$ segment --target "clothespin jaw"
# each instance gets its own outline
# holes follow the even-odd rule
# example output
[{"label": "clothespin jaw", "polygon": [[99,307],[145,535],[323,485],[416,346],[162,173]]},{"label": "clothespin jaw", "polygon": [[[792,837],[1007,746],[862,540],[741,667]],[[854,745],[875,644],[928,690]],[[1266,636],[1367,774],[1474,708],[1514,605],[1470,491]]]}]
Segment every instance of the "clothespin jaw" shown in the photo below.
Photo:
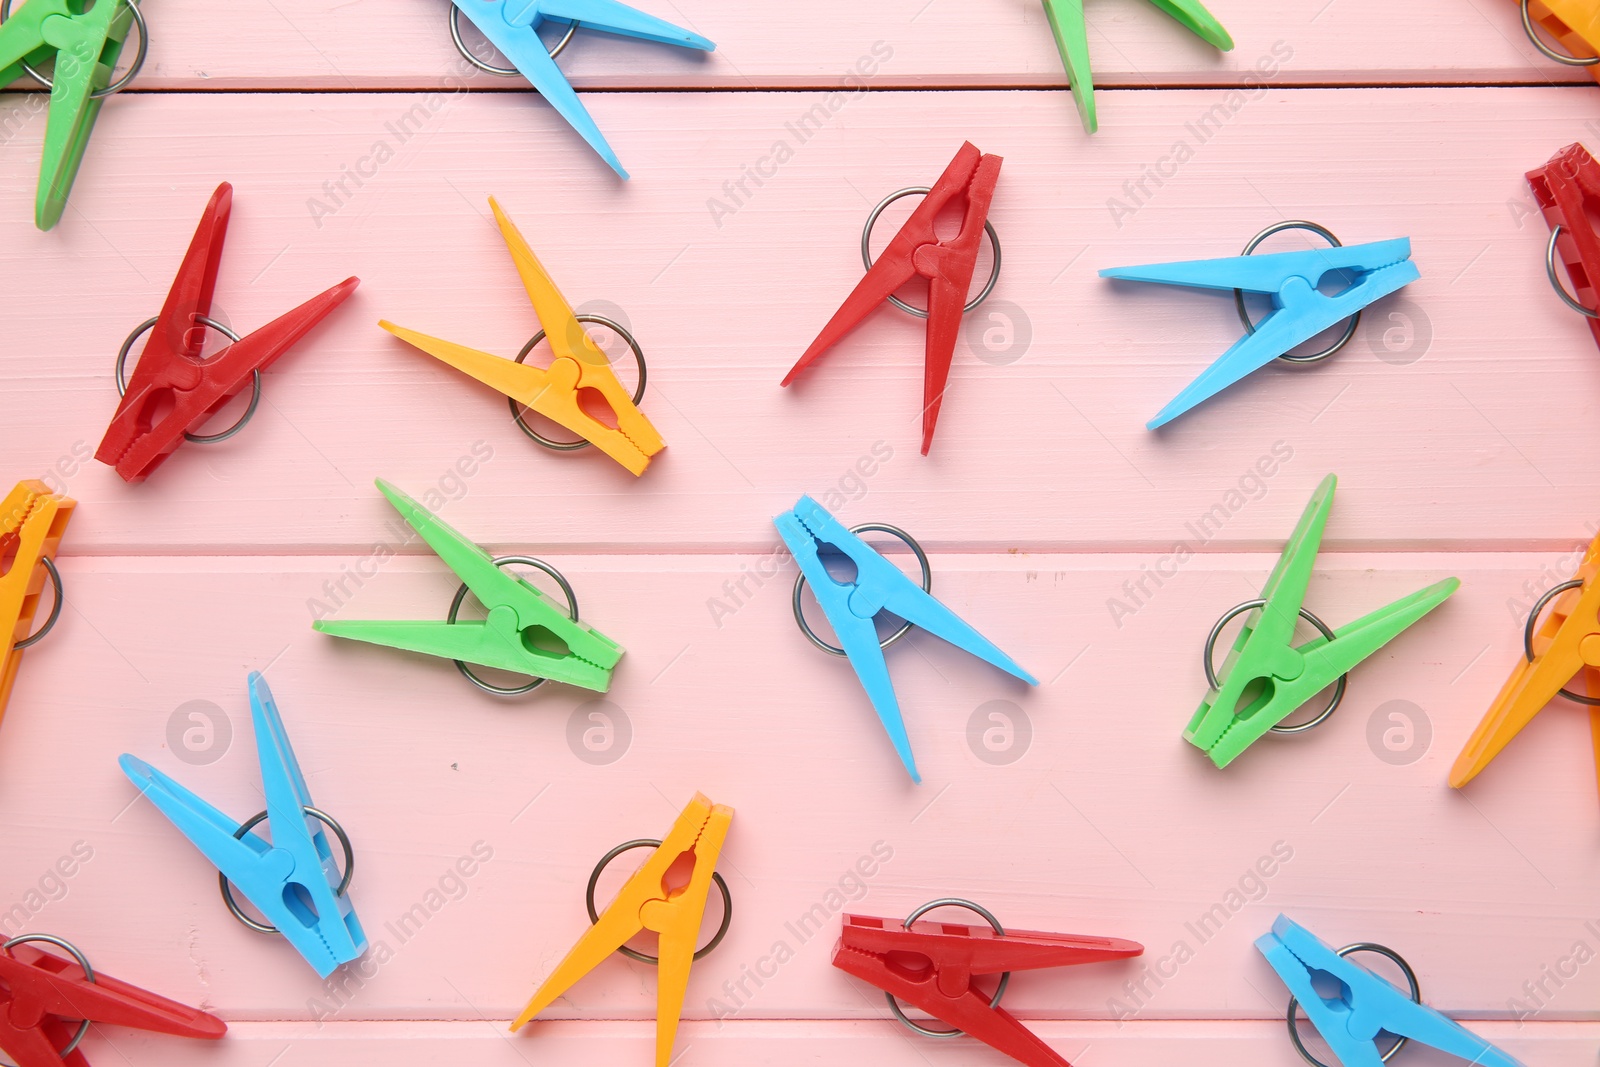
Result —
[{"label": "clothespin jaw", "polygon": [[[1068,77],[1069,84],[1086,132],[1091,134],[1097,132],[1098,126],[1083,0],[1043,0],[1045,11]],[[1231,36],[1216,18],[1197,0],[1152,0],[1155,6],[1173,18],[1190,31],[1221,51],[1232,51],[1234,44]]]},{"label": "clothespin jaw", "polygon": [[[1600,213],[1600,167],[1581,143],[1574,143],[1559,151],[1544,165],[1527,172],[1526,178],[1548,227],[1554,232],[1559,227],[1556,249],[1566,269],[1576,300],[1589,309],[1600,309],[1600,237],[1594,230],[1591,213]],[[1600,319],[1585,316],[1596,343],[1600,345]],[[1596,16],[1600,20],[1600,7]]]},{"label": "clothespin jaw", "polygon": [[[1037,679],[848,529],[812,498],[803,495],[792,510],[775,516],[774,523],[817,598],[908,773],[916,783],[921,781],[874,622],[877,615],[887,611],[1036,687]],[[857,569],[851,582],[840,582],[830,575],[820,556],[826,547],[846,554]]]},{"label": "clothespin jaw", "polygon": [[[984,154],[966,141],[923,200],[780,384],[786,386],[853,330],[904,284],[918,275],[929,280],[930,290],[925,346],[925,372],[921,453],[929,452],[952,362],[968,291],[976,265],[979,247],[1003,160],[999,156]],[[935,224],[943,210],[957,202],[963,202],[962,226],[953,238],[940,238]]]},{"label": "clothespin jaw", "polygon": [[342,881],[324,830],[306,812],[314,806],[265,679],[253,671],[249,683],[257,750],[271,836],[270,842],[254,831],[240,834],[241,825],[167,775],[128,753],[118,758],[122,771],[152,802],[306,959],[322,979],[364,952],[368,943],[351,901],[335,888]]},{"label": "clothespin jaw", "polygon": [[94,99],[91,94],[108,86],[120,51],[133,22],[127,0],[109,0],[89,6],[82,0],[28,0],[0,25],[0,87],[9,84],[22,74],[21,62],[41,63],[53,55],[56,60],[36,200],[36,228],[50,230],[61,217],[104,98]]},{"label": "clothespin jaw", "polygon": [[1144,946],[1128,940],[1014,930],[1001,936],[989,927],[926,921],[914,922],[908,929],[898,920],[846,914],[832,958],[833,965],[1032,1067],[1071,1067],[1065,1060],[1002,1008],[991,1007],[992,993],[979,992],[974,983],[976,976],[1109,961],[1141,955]]},{"label": "clothespin jaw", "polygon": [[19,1067],[90,1067],[81,1049],[62,1056],[57,1050],[68,1045],[79,1020],[189,1038],[215,1040],[225,1036],[226,1024],[219,1018],[150,992],[96,970],[91,981],[80,963],[42,950],[26,942],[0,952],[0,1048]]},{"label": "clothespin jaw", "polygon": [[1269,932],[1254,943],[1276,972],[1344,1067],[1382,1067],[1383,1060],[1376,1040],[1380,1033],[1407,1038],[1469,1061],[1475,1067],[1522,1067],[1520,1062],[1433,1009],[1415,1001],[1390,982],[1340,953],[1282,914]]},{"label": "clothespin jaw", "polygon": [[[664,449],[664,441],[613,372],[606,354],[595,344],[518,229],[492,197],[489,202],[506,243],[552,349],[554,359],[548,369],[532,367],[381,321],[379,325],[413,346],[575,432],[637,476],[644,472],[652,457]],[[615,425],[595,416],[596,401],[600,401]]]},{"label": "clothespin jaw", "polygon": [[1314,493],[1262,591],[1263,606],[1251,611],[1224,665],[1221,688],[1209,690],[1184,731],[1184,738],[1205,752],[1219,768],[1225,767],[1285,718],[1447,599],[1460,586],[1457,578],[1444,579],[1333,631],[1333,640],[1321,635],[1296,648],[1292,640],[1338,482],[1330,473]]},{"label": "clothespin jaw", "polygon": [[516,68],[623,180],[630,177],[537,34],[538,27],[545,21],[579,25],[617,35],[709,52],[716,46],[707,38],[613,0],[452,0],[455,5]]},{"label": "clothespin jaw", "polygon": [[14,647],[34,633],[34,622],[48,575],[41,562],[54,559],[77,502],[56,494],[40,480],[24,480],[13,487],[0,504],[0,560],[10,556],[9,568],[0,574],[0,718],[4,712],[19,669],[24,650]]},{"label": "clothespin jaw", "polygon": [[[1275,309],[1193,381],[1146,424],[1149,429],[1159,428],[1311,338],[1418,279],[1421,273],[1410,259],[1410,239],[1401,239],[1313,250],[1103,269],[1099,275],[1111,279],[1272,294]],[[1353,283],[1334,295],[1325,295],[1316,288],[1326,275],[1339,270],[1356,275]]]},{"label": "clothespin jaw", "polygon": [[343,638],[545,678],[605,693],[623,649],[590,625],[573,619],[567,608],[524,580],[497,567],[490,556],[399,489],[378,478],[377,487],[407,522],[466,584],[489,611],[483,621],[368,621],[316,620],[313,625],[317,631]]},{"label": "clothespin jaw", "polygon": [[[1600,536],[1591,542],[1575,575],[1581,586],[1557,595],[1532,640],[1533,660],[1521,657],[1450,770],[1449,785],[1460,789],[1478,775],[1534,717],[1582,671],[1593,695],[1600,689],[1600,632]],[[1600,767],[1600,716],[1591,709],[1591,732]]]},{"label": "clothespin jaw", "polygon": [[[656,1059],[657,1067],[668,1067],[685,997],[690,969],[716,865],[734,814],[732,807],[712,803],[704,794],[696,793],[650,858],[625,882],[617,895],[543,983],[509,1028],[515,1033],[634,936],[647,929],[660,935]],[[687,884],[677,885],[667,875],[687,855],[693,858]]]},{"label": "clothespin jaw", "polygon": [[186,439],[252,382],[255,374],[268,368],[353,293],[360,281],[353,276],[203,360],[204,329],[200,320],[209,316],[233,199],[231,185],[225,182],[217,187],[207,204],[123,397],[94,456],[131,484],[148,478]]}]

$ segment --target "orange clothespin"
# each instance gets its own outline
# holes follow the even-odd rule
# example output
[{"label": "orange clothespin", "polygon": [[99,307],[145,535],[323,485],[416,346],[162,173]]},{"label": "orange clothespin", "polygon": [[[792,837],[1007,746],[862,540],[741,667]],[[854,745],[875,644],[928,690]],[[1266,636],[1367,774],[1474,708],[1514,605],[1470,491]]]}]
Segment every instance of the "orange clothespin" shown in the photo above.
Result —
[{"label": "orange clothespin", "polygon": [[[380,327],[509,397],[512,414],[525,433],[543,446],[569,452],[590,442],[637,476],[643,473],[651,458],[665,447],[660,435],[637,406],[645,390],[646,368],[638,342],[618,324],[598,316],[576,316],[515,225],[491,197],[491,208],[543,329],[513,361],[381,321]],[[612,370],[607,356],[588,335],[581,323],[595,322],[615,330],[628,344],[639,365],[639,383],[631,398]],[[522,423],[523,411],[530,408],[580,435],[583,441],[572,443],[547,440]],[[549,368],[530,367],[521,362],[542,336],[548,336],[554,358]]]},{"label": "orange clothespin", "polygon": [[[725,882],[714,869],[735,810],[696,793],[662,841],[630,841],[605,855],[589,881],[587,906],[593,924],[540,987],[510,1028],[515,1032],[616,951],[621,950],[631,958],[659,965],[656,1056],[657,1067],[668,1067],[685,998],[691,963],[713,949],[726,934],[731,917],[731,899]],[[658,850],[631,876],[606,910],[597,917],[592,896],[601,870],[608,862],[630,848],[655,845]],[[714,881],[723,895],[724,911],[720,928],[705,948],[695,949],[710,889]],[[645,929],[659,934],[659,957],[649,957],[625,947],[625,943]],[[686,885],[668,881],[668,874],[687,855],[693,859]]]},{"label": "orange clothespin", "polygon": [[[1515,0],[1519,3],[1524,29],[1534,47],[1549,58],[1564,65],[1586,67],[1592,79],[1600,81],[1600,21],[1600,5],[1593,0]],[[1551,48],[1540,39],[1536,24],[1568,51],[1565,55]]]},{"label": "orange clothespin", "polygon": [[[0,504],[0,717],[4,712],[24,650],[39,640],[54,626],[60,614],[63,594],[61,579],[53,560],[76,504],[73,500],[55,494],[44,482],[35,479],[19,482]],[[39,631],[31,632],[47,576],[55,588],[55,599],[49,616]]]},{"label": "orange clothespin", "polygon": [[[1563,688],[1581,672],[1589,694],[1600,694],[1600,579],[1600,536],[1590,545],[1573,579],[1548,589],[1530,611],[1524,633],[1524,659],[1511,674],[1452,767],[1448,784],[1459,789],[1473,779],[1557,694],[1590,707],[1591,738],[1600,772],[1600,697],[1572,692]],[[1549,618],[1535,631],[1536,622],[1545,605],[1555,601]]]}]

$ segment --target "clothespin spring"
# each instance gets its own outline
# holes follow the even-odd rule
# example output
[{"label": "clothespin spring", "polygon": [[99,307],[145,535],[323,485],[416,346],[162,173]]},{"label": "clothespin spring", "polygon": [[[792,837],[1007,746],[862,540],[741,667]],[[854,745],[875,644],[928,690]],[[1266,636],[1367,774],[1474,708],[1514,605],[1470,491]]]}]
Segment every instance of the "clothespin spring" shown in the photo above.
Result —
[{"label": "clothespin spring", "polygon": [[[478,69],[495,76],[508,77],[521,76],[521,72],[514,67],[498,67],[488,63],[475,55],[467,48],[460,31],[460,10],[453,2],[450,6],[449,22],[452,39],[455,46],[464,59]],[[572,21],[565,33],[554,46],[548,47],[548,54],[552,60],[556,59],[566,48],[579,28],[580,23]]]},{"label": "clothespin spring", "polygon": [[[579,612],[574,590],[563,574],[552,565],[534,557],[522,555],[496,557],[492,561],[496,567],[512,564],[531,566],[542,571],[558,583],[569,605],[569,617],[574,622],[579,622]],[[530,692],[544,684],[548,679],[540,677],[533,677],[531,681],[521,686],[503,687],[493,685],[474,674],[463,660],[452,660],[458,671],[468,680],[482,690],[496,696],[514,696]],[[454,596],[447,617],[447,622],[456,624],[461,607],[470,591],[467,583],[462,583]]]},{"label": "clothespin spring", "polygon": [[[89,95],[90,100],[101,100],[119,93],[128,87],[141,71],[147,57],[149,44],[148,28],[138,2],[134,0],[124,0],[139,38],[139,45],[132,64],[122,77],[102,88],[92,91]],[[18,62],[24,71],[47,91],[54,89],[53,81],[23,59]],[[0,0],[0,25],[10,18],[12,0]],[[99,57],[73,55],[74,62],[86,63],[96,63]],[[103,0],[103,2],[115,2],[115,0]],[[61,62],[58,52],[57,63]]]},{"label": "clothespin spring", "polygon": [[[601,858],[593,870],[587,884],[585,898],[586,910],[592,924],[599,922],[599,913],[594,899],[600,877],[609,864],[627,851],[642,848],[660,848],[664,842],[660,839],[634,839],[614,847]],[[692,961],[699,961],[721,944],[730,929],[733,908],[730,890],[720,872],[713,871],[712,878],[723,899],[723,917],[716,932],[706,945],[697,949],[692,956]],[[624,944],[617,949],[619,953],[630,959],[653,966],[659,965],[659,957],[638,951]]]},{"label": "clothespin spring", "polygon": [[[1375,953],[1384,956],[1397,965],[1406,978],[1410,989],[1410,1000],[1421,1005],[1420,988],[1417,976],[1406,960],[1393,950],[1380,944],[1369,942],[1360,942],[1347,945],[1335,951],[1338,956],[1344,957],[1357,952]],[[1312,1055],[1303,1042],[1298,1029],[1297,1009],[1300,1002],[1291,995],[1287,1009],[1288,1028],[1293,1045],[1300,1056],[1314,1067],[1331,1067]],[[1381,1061],[1386,1063],[1408,1043],[1409,1037],[1394,1035],[1396,1039],[1390,1047],[1380,1054]]]},{"label": "clothespin spring", "polygon": [[[1000,938],[1006,936],[1003,927],[992,913],[974,902],[961,898],[947,897],[931,901],[914,910],[903,922],[903,929],[910,930],[911,926],[925,914],[933,910],[946,907],[959,907],[974,912],[985,920]],[[914,1032],[927,1037],[942,1039],[964,1036],[964,1032],[958,1028],[935,1030],[922,1026],[909,1018],[892,993],[885,991],[885,997],[892,1013],[898,1022]],[[998,1008],[1011,978],[1011,971],[1002,972],[989,1004],[990,1010]]]},{"label": "clothespin spring", "polygon": [[[53,935],[33,933],[17,936],[0,944],[0,950],[10,956],[11,949],[24,944],[35,943],[49,944],[66,952],[78,963],[84,973],[85,980],[91,983],[96,982],[95,974],[88,960],[81,950],[63,938]],[[64,1047],[57,1052],[57,1056],[65,1063],[85,1038],[90,1028],[90,1020],[82,1019],[76,1032]]]},{"label": "clothespin spring", "polygon": [[[255,414],[262,395],[262,378],[260,369],[253,370],[253,382],[251,399],[245,411],[235,424],[218,433],[206,435],[184,433],[185,440],[195,443],[218,443],[230,438],[242,430]],[[125,340],[120,348],[116,362],[114,379],[119,397],[125,396],[127,387],[125,365],[132,347],[136,340],[160,321],[159,316],[150,318],[138,326]],[[226,325],[207,316],[196,314],[193,320],[199,325],[215,330],[234,343],[240,342],[240,336]]]},{"label": "clothespin spring", "polygon": [[[1538,618],[1550,601],[1560,594],[1583,587],[1583,579],[1572,579],[1550,588],[1536,601],[1530,611],[1525,625],[1524,636],[1525,657],[1529,663],[1534,662],[1533,640]],[[1557,691],[1562,696],[1576,703],[1592,707],[1600,707],[1600,698],[1579,694],[1565,688]]]},{"label": "clothespin spring", "polygon": [[[921,589],[931,595],[931,564],[923,548],[912,536],[898,527],[883,523],[866,523],[849,528],[849,533],[858,535],[865,532],[881,532],[895,537],[905,543],[917,558],[922,571]],[[796,578],[792,596],[792,610],[800,630],[818,649],[837,657],[847,657],[847,652],[841,647],[830,644],[818,636],[804,616],[801,594],[807,583],[803,570]],[[900,627],[889,636],[879,640],[880,648],[886,649],[906,635],[914,626],[910,621],[904,621]]]},{"label": "clothespin spring", "polygon": [[1523,28],[1530,42],[1539,52],[1555,62],[1568,66],[1587,67],[1600,63],[1600,56],[1575,56],[1554,50],[1541,39],[1534,27],[1530,10],[1530,0],[1520,0],[1520,11]]},{"label": "clothespin spring", "polygon": [[[1297,229],[1314,233],[1326,240],[1333,247],[1343,247],[1342,243],[1330,230],[1316,223],[1303,220],[1285,220],[1265,228],[1248,242],[1241,255],[1251,255],[1268,238],[1280,232]],[[1293,364],[1305,364],[1318,362],[1333,355],[1345,347],[1354,336],[1362,314],[1358,311],[1347,320],[1348,324],[1341,337],[1323,351],[1299,355],[1285,353],[1278,356],[1278,360]],[[1245,292],[1235,288],[1234,295],[1238,315],[1247,332],[1253,335],[1257,328],[1251,318],[1245,303]]]},{"label": "clothespin spring", "polygon": [[28,648],[46,636],[59,620],[64,600],[64,589],[60,573],[52,559],[46,556],[40,558],[39,562],[45,568],[54,588],[55,594],[51,610],[46,620],[34,634],[13,643],[12,648],[18,651]]},{"label": "clothespin spring", "polygon": [[[870,271],[875,266],[871,250],[871,235],[880,216],[889,205],[904,197],[914,195],[926,195],[932,192],[931,186],[907,187],[892,193],[878,203],[869,215],[863,229],[861,244],[862,259],[866,270]],[[970,313],[987,299],[997,284],[1001,267],[1001,248],[994,225],[986,218],[984,224],[984,229],[992,248],[994,256],[990,276],[981,290],[964,305],[963,314]],[[907,313],[925,320],[930,315],[928,310],[914,307],[894,294],[890,294],[887,299],[895,306]]]},{"label": "clothespin spring", "polygon": [[1591,319],[1600,319],[1600,310],[1590,309],[1573,297],[1559,278],[1556,262],[1558,241],[1565,229],[1560,223],[1553,227],[1547,246],[1546,258],[1547,276],[1556,293],[1570,308]]},{"label": "clothespin spring", "polygon": [[[618,322],[604,316],[588,314],[574,316],[574,322],[601,325],[613,331],[624,340],[632,352],[638,368],[638,382],[631,400],[636,408],[645,396],[648,372],[642,348],[632,334]],[[515,423],[522,432],[537,443],[553,451],[572,452],[591,447],[592,442],[581,438],[570,442],[554,440],[543,436],[531,428],[523,419],[530,407],[518,404],[516,398],[508,397],[508,404]],[[513,361],[520,364],[548,334],[541,328],[525,345]],[[459,10],[452,5],[452,12]]]},{"label": "clothespin spring", "polygon": [[[344,897],[352,881],[355,868],[355,860],[352,843],[345,829],[328,814],[312,806],[302,806],[304,814],[317,819],[332,831],[340,843],[345,856],[345,860],[342,879],[334,891],[335,897]],[[275,934],[280,932],[276,927],[253,919],[244,913],[233,895],[231,884],[226,875],[219,872],[219,882],[222,896],[229,911],[240,923],[260,933]],[[269,812],[264,810],[245,821],[234,833],[234,838],[241,840],[257,826],[268,818]]]},{"label": "clothespin spring", "polygon": [[[1210,631],[1203,650],[1202,661],[1208,683],[1212,691],[1220,691],[1223,686],[1215,671],[1214,660],[1215,646],[1227,624],[1240,615],[1266,606],[1267,600],[1258,598],[1241,603],[1222,615]],[[1303,722],[1286,726],[1279,723],[1269,728],[1272,733],[1295,734],[1307,731],[1325,722],[1340,705],[1347,689],[1349,674],[1339,676],[1328,705],[1316,716]],[[1324,639],[1330,642],[1334,640],[1334,632],[1318,617],[1302,606],[1298,614],[1317,629]]]}]

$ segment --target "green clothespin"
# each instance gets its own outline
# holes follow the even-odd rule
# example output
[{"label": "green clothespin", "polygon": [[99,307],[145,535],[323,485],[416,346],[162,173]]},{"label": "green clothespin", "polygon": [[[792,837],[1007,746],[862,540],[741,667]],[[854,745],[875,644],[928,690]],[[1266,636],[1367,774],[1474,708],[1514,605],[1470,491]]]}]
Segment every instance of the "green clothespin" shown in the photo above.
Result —
[{"label": "green clothespin", "polygon": [[[1336,488],[1336,477],[1330,473],[1319,485],[1257,601],[1246,601],[1222,617],[1205,644],[1205,669],[1212,686],[1185,730],[1184,738],[1203,750],[1220,769],[1268,732],[1296,733],[1318,725],[1332,713],[1344,695],[1348,672],[1448,598],[1461,584],[1452,576],[1333,631],[1302,607]],[[1229,619],[1249,611],[1249,616],[1223,667],[1225,680],[1218,684],[1210,661],[1219,632]],[[1289,728],[1277,725],[1316,694],[1337,681],[1337,687],[1327,708],[1312,720]],[[1304,615],[1322,633],[1298,648],[1291,644],[1298,619]]]},{"label": "green clothespin", "polygon": [[[126,0],[28,0],[15,15],[8,14],[9,0],[0,9],[0,86],[8,85],[26,72],[50,88],[50,105],[42,153],[36,208],[36,227],[47,231],[59,221],[83,157],[92,128],[105,99],[127,86],[143,65],[149,42],[137,6]],[[136,21],[140,28],[140,47],[131,69],[113,85],[110,79],[126,38]],[[35,72],[38,65],[54,57],[53,82]]]},{"label": "green clothespin", "polygon": [[[495,560],[397,488],[379,479],[375,484],[405,519],[489,610],[486,620],[476,622],[418,621],[315,621],[313,629],[336,636],[454,660],[531,675],[605,693],[623,649],[578,619],[575,600],[569,610],[521,578],[500,569]],[[501,689],[482,682],[462,668],[467,677],[488,691],[508,694],[534,688]],[[549,570],[571,598],[571,589],[557,572]]]},{"label": "green clothespin", "polygon": [[[1098,127],[1094,96],[1093,76],[1090,64],[1083,0],[1042,0],[1067,73],[1071,89],[1086,131],[1093,134]],[[1231,51],[1235,44],[1226,29],[1198,0],[1150,0],[1153,4],[1195,34],[1222,51]]]}]

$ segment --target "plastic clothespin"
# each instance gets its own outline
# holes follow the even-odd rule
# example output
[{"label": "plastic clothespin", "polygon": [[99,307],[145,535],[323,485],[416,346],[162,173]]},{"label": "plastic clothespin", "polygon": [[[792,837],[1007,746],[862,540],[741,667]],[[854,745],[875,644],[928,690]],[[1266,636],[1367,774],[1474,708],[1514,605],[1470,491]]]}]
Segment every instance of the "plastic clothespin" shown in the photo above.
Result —
[{"label": "plastic clothespin", "polygon": [[221,873],[225,885],[235,885],[273,927],[293,945],[322,978],[364,953],[368,942],[349,896],[344,893],[341,876],[323,828],[314,821],[316,810],[267,683],[259,673],[251,672],[248,679],[252,716],[271,841],[244,827],[162,772],[128,753],[118,759],[124,773]]},{"label": "plastic clothespin", "polygon": [[0,570],[0,717],[3,717],[20,665],[24,649],[43,634],[32,628],[47,577],[57,582],[56,601],[47,629],[59,614],[62,593],[53,562],[77,502],[55,494],[46,483],[34,479],[19,482],[0,503],[0,560],[10,559],[8,567]]},{"label": "plastic clothespin", "polygon": [[[17,1067],[89,1067],[89,1063],[73,1035],[81,1037],[90,1022],[198,1039],[218,1040],[226,1034],[226,1024],[212,1014],[180,1004],[92,969],[75,947],[57,937],[33,934],[13,939],[0,949],[0,1049],[13,1058]],[[77,958],[69,959],[43,951],[28,942],[44,942],[64,948]]]},{"label": "plastic clothespin", "polygon": [[[1600,5],[1593,0],[1511,0],[1523,5],[1527,13],[1526,17],[1541,26],[1577,59],[1572,65],[1584,65],[1592,78],[1600,82],[1600,66],[1582,61],[1600,55]],[[1545,47],[1535,39],[1535,46],[1545,52]]]},{"label": "plastic clothespin", "polygon": [[[1421,277],[1411,258],[1410,239],[1402,239],[1310,250],[1106,269],[1099,272],[1105,278],[1224,290],[1235,290],[1272,295],[1275,308],[1147,423],[1148,429],[1158,428],[1318,334]],[[1341,271],[1355,274],[1354,282],[1333,296],[1325,295],[1316,288],[1326,275]]]},{"label": "plastic clothespin", "polygon": [[1221,687],[1210,689],[1184,731],[1184,738],[1205,752],[1218,768],[1224,767],[1319,692],[1334,683],[1444,601],[1460,586],[1459,578],[1446,578],[1346,625],[1296,647],[1292,642],[1338,482],[1332,473],[1320,483],[1261,592],[1262,606],[1252,609],[1223,667]]},{"label": "plastic clothespin", "polygon": [[[923,200],[780,384],[785,386],[840,341],[913,277],[921,276],[930,282],[925,347],[925,375],[921,454],[929,452],[949,375],[970,285],[1003,157],[983,153],[966,141]],[[952,237],[940,238],[934,223],[950,204],[964,203],[960,230]]]},{"label": "plastic clothespin", "polygon": [[1575,143],[1559,151],[1547,164],[1526,173],[1526,178],[1552,235],[1554,251],[1559,253],[1573,287],[1576,301],[1590,312],[1585,316],[1596,343],[1600,346],[1600,292],[1596,289],[1600,276],[1600,238],[1594,230],[1591,212],[1600,213],[1600,166],[1580,143]]},{"label": "plastic clothespin", "polygon": [[624,180],[629,176],[537,33],[540,25],[546,21],[608,32],[612,34],[710,52],[717,47],[711,40],[614,0],[453,0],[455,5],[608,164]]},{"label": "plastic clothespin", "polygon": [[981,992],[974,984],[976,976],[1102,962],[1139,956],[1144,946],[1129,940],[1026,931],[999,933],[989,927],[926,921],[913,922],[908,929],[895,919],[846,915],[832,959],[833,965],[1030,1067],[1070,1067],[1069,1063],[1003,1008],[993,1006],[993,994]]},{"label": "plastic clothespin", "polygon": [[1522,1067],[1520,1062],[1433,1009],[1414,1000],[1390,982],[1331,948],[1304,928],[1280,914],[1269,933],[1257,939],[1255,945],[1282,980],[1343,1067],[1382,1067],[1383,1058],[1375,1041],[1380,1033],[1411,1040],[1470,1061],[1475,1067]]},{"label": "plastic clothespin", "polygon": [[[848,529],[809,496],[802,496],[793,509],[775,517],[774,523],[814,592],[911,779],[921,782],[874,621],[879,614],[887,612],[930,633],[1036,687],[1038,682],[1031,674]],[[853,579],[845,583],[831,577],[820,557],[825,548],[842,552],[857,569]]]},{"label": "plastic clothespin", "polygon": [[[1068,76],[1069,84],[1086,132],[1095,133],[1098,126],[1083,0],[1044,0],[1044,7]],[[1234,47],[1233,39],[1217,19],[1197,0],[1150,0],[1153,4],[1176,20],[1187,29],[1221,51],[1231,51]]]},{"label": "plastic clothespin", "polygon": [[[521,234],[492,197],[489,202],[537,316],[552,346],[553,362],[543,370],[381,321],[379,325],[403,340],[580,435],[635,475],[643,474],[652,457],[666,447],[659,434],[622,385],[604,353],[594,343]],[[616,425],[610,425],[584,409],[587,400],[602,399]]]},{"label": "plastic clothespin", "polygon": [[[1566,695],[1564,687],[1581,672],[1591,694],[1600,691],[1600,571],[1600,536],[1590,544],[1572,582],[1552,588],[1535,608],[1534,615],[1546,600],[1553,600],[1552,612],[1534,634],[1534,618],[1529,618],[1525,658],[1517,664],[1455,762],[1449,774],[1449,785],[1460,789],[1478,775],[1531,720],[1558,694]],[[1598,767],[1600,763],[1600,706],[1590,705],[1591,734]]]},{"label": "plastic clothespin", "polygon": [[[24,64],[38,65],[54,56],[55,61],[34,217],[38,230],[51,230],[63,213],[96,120],[107,95],[112,73],[138,11],[126,0],[106,0],[93,4],[78,0],[28,0],[0,24],[0,86],[8,85],[24,73]],[[143,60],[143,47],[138,62],[122,84],[130,80]]]},{"label": "plastic clothespin", "polygon": [[353,276],[203,360],[204,329],[201,321],[210,314],[221,254],[232,205],[232,186],[225,182],[218,186],[208,203],[135,370],[95,456],[130,484],[144,481],[195,430],[253,381],[259,389],[259,372],[267,368],[352,294],[360,282]]},{"label": "plastic clothespin", "polygon": [[545,678],[604,693],[623,649],[528,582],[499,568],[490,556],[400,490],[378,478],[377,487],[415,531],[462,580],[489,612],[483,621],[315,621],[315,630],[343,638]]},{"label": "plastic clothespin", "polygon": [[[719,854],[731,825],[735,809],[711,802],[704,794],[696,793],[650,858],[625,883],[617,895],[541,985],[510,1027],[516,1032],[640,932],[648,930],[659,935],[659,960],[656,1053],[656,1067],[668,1067],[686,994],[690,970]],[[693,860],[686,880],[668,875],[686,855]]]}]

